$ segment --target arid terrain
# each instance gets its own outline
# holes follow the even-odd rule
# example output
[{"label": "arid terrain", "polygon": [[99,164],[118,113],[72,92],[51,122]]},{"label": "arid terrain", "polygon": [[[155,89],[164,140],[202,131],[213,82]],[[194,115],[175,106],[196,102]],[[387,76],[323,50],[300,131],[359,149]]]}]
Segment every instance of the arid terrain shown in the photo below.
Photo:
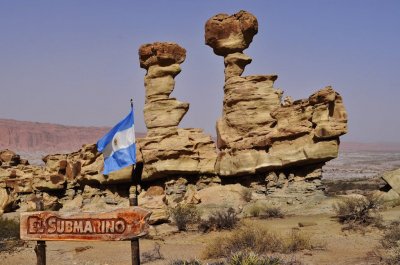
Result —
[{"label": "arid terrain", "polygon": [[[304,264],[380,264],[378,255],[379,251],[383,251],[380,242],[385,230],[369,227],[360,231],[356,230],[342,230],[343,226],[334,217],[333,204],[341,200],[342,196],[328,195],[312,208],[287,213],[284,218],[262,219],[251,217],[242,220],[245,224],[261,228],[265,228],[283,235],[289,234],[294,229],[309,236],[315,249],[297,251],[289,254],[272,254],[289,260],[295,260]],[[207,233],[198,232],[196,228],[192,227],[187,231],[179,232],[174,223],[157,226],[151,230],[150,236],[141,239],[140,244],[142,256],[142,261],[146,264],[167,264],[178,259],[182,260],[199,259],[205,262],[215,262],[215,260],[204,259],[204,253],[209,243],[217,240],[222,235],[229,234],[229,231],[214,231]],[[370,184],[385,171],[400,167],[400,153],[393,150],[388,151],[370,150],[357,150],[353,144],[351,149],[342,148],[338,158],[329,162],[323,169],[323,181],[336,184],[338,180],[363,179]],[[51,242],[47,241],[47,264],[60,264],[111,265],[130,264],[130,242]],[[25,246],[17,248],[14,252],[0,252],[0,258],[3,260],[2,264],[18,265],[23,264],[35,264],[34,242],[26,242]],[[400,220],[400,206],[388,207],[382,212],[384,223],[388,224],[392,221]],[[7,213],[3,216],[10,218],[18,218],[18,213]],[[157,260],[148,261],[148,254]],[[310,224],[300,228],[299,223]],[[154,251],[159,245],[159,252]],[[288,211],[283,207],[283,212]],[[346,142],[342,145],[346,148]]]}]

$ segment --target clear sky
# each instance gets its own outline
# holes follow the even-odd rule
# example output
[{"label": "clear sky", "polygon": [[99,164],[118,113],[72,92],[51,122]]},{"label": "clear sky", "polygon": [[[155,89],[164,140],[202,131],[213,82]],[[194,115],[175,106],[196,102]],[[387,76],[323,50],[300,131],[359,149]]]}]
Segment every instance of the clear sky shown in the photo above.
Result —
[{"label": "clear sky", "polygon": [[187,57],[176,80],[176,86],[172,96],[191,104],[189,111],[181,123],[180,127],[198,127],[215,136],[215,122],[222,112],[223,89],[223,58],[214,54],[211,48],[204,44],[204,25],[207,19],[218,13],[231,14],[243,9],[253,13],[259,20],[259,32],[246,52],[254,61],[246,68],[245,75],[278,73],[279,77],[274,85],[295,99],[304,98],[327,85],[332,85],[343,97],[349,116],[349,133],[343,139],[349,141],[378,142],[400,142],[400,1],[339,0],[291,1],[280,0],[236,1],[211,0],[207,1],[172,0],[164,1],[103,1],[99,0],[31,1],[0,0],[0,118],[90,126],[112,126],[125,116],[129,109],[129,98],[134,97],[135,103],[137,131],[146,131],[143,119],[144,91],[143,78],[146,71],[139,67],[138,48],[141,44],[157,41],[174,41],[187,49]]}]

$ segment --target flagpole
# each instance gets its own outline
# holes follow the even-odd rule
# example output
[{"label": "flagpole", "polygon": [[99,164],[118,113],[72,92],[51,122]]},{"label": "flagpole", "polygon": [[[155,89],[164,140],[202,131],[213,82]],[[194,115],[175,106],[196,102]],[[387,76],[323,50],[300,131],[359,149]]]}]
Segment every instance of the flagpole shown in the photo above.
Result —
[{"label": "flagpole", "polygon": [[[143,164],[141,163],[142,164],[135,163],[137,164],[133,165],[132,172],[132,185],[129,191],[130,195],[129,196],[129,202],[130,206],[138,206],[138,189],[140,184],[143,168]],[[131,240],[131,249],[132,261],[132,265],[140,265],[140,257],[139,238],[137,237],[132,239]],[[133,116],[133,99],[130,100],[131,106],[132,114]]]}]

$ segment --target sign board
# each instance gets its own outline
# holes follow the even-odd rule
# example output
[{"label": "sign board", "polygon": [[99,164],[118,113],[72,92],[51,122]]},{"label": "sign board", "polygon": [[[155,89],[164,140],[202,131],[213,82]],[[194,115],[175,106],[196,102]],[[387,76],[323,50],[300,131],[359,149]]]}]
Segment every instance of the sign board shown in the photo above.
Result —
[{"label": "sign board", "polygon": [[149,226],[148,222],[151,212],[139,207],[131,207],[105,212],[83,212],[75,213],[48,211],[27,212],[21,213],[20,220],[20,237],[24,240],[56,240],[85,241],[89,240],[96,241],[110,241],[129,240],[147,234]]}]

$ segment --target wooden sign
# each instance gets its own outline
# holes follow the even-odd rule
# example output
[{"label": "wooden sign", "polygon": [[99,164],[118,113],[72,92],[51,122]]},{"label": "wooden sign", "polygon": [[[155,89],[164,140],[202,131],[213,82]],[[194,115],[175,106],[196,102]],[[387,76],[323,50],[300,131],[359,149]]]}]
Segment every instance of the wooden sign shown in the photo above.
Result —
[{"label": "wooden sign", "polygon": [[81,241],[91,240],[94,241],[110,241],[129,240],[147,234],[149,226],[148,222],[151,212],[139,207],[130,207],[107,212],[93,212],[67,213],[51,211],[25,212],[20,215],[20,237],[24,240],[58,240]]}]

